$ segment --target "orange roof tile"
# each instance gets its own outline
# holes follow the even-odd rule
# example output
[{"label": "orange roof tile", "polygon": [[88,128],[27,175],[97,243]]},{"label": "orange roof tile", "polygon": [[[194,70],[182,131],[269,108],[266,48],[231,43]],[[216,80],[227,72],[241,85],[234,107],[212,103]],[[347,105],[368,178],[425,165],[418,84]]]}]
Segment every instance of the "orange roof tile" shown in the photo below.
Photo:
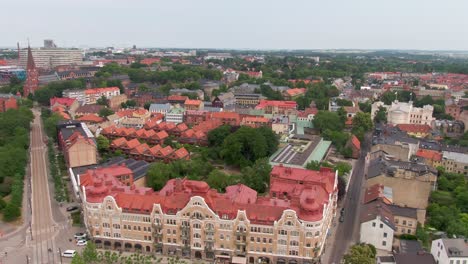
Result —
[{"label": "orange roof tile", "polygon": [[105,119],[96,115],[92,114],[87,114],[89,115],[85,115],[77,119],[77,120],[85,122],[100,123],[105,121]]},{"label": "orange roof tile", "polygon": [[430,160],[437,161],[441,161],[443,156],[442,153],[439,152],[434,150],[423,149],[419,149],[416,154],[416,156],[424,158]]},{"label": "orange roof tile", "polygon": [[184,104],[187,105],[198,106],[203,102],[200,100],[194,100],[189,99],[185,100]]}]

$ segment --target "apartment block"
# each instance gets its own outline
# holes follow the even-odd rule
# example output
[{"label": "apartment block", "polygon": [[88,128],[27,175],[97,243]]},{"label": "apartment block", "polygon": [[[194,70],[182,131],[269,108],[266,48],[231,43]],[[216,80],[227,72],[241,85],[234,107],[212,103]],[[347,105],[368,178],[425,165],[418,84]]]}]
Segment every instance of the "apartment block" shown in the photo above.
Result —
[{"label": "apartment block", "polygon": [[[248,263],[293,263],[304,264],[317,262],[324,248],[326,237],[336,210],[337,194],[337,173],[327,168],[316,171],[284,167],[280,165],[273,168],[270,179],[270,193],[266,196],[258,196],[257,192],[242,184],[228,186],[225,193],[219,193],[204,182],[184,179],[170,179],[161,190],[156,192],[149,188],[128,185],[109,174],[91,170],[80,178],[85,224],[97,246],[110,249],[156,253],[211,261],[234,257],[239,258]],[[125,183],[133,182],[130,178]],[[128,172],[126,176],[133,177]]]}]

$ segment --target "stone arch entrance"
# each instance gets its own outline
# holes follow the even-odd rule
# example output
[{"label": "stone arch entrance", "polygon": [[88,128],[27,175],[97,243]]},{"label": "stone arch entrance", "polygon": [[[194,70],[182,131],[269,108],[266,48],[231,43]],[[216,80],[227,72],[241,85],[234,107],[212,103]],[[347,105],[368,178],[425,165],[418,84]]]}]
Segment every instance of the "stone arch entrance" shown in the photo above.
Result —
[{"label": "stone arch entrance", "polygon": [[114,249],[121,249],[122,248],[122,244],[119,242],[115,242],[114,245]]}]

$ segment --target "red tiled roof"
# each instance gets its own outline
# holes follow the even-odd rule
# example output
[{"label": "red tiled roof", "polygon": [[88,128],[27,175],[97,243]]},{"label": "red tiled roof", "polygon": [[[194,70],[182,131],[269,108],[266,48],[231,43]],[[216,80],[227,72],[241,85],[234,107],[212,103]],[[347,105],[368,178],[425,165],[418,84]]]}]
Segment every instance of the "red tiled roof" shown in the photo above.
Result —
[{"label": "red tiled roof", "polygon": [[94,88],[86,89],[85,92],[87,94],[97,94],[105,92],[109,92],[118,91],[120,90],[119,87],[104,87],[102,88]]},{"label": "red tiled roof", "polygon": [[316,108],[305,108],[305,110],[304,111],[300,111],[298,114],[299,117],[303,117],[304,118],[309,116],[307,115],[313,114],[311,115],[316,115],[318,113],[318,109]]},{"label": "red tiled roof", "polygon": [[198,106],[203,102],[200,100],[194,100],[189,99],[185,100],[184,104],[187,105]]},{"label": "red tiled roof", "polygon": [[415,124],[398,124],[397,126],[399,129],[408,133],[428,133],[432,130],[430,126],[429,125]]},{"label": "red tiled roof", "polygon": [[105,121],[105,119],[96,115],[92,114],[87,114],[89,115],[85,115],[77,119],[77,120],[85,122],[100,123]]},{"label": "red tiled roof", "polygon": [[115,147],[119,147],[125,144],[128,141],[125,138],[121,137],[116,139],[115,139],[111,142],[111,146]]},{"label": "red tiled roof", "polygon": [[243,120],[244,124],[245,122],[258,123],[269,123],[270,121],[270,119],[264,117],[258,116],[246,116],[248,117],[244,117]]},{"label": "red tiled roof", "polygon": [[425,158],[426,159],[436,161],[441,161],[442,159],[442,153],[439,152],[434,150],[423,149],[419,149],[416,154],[416,156]]},{"label": "red tiled roof", "polygon": [[384,188],[384,186],[380,184],[375,184],[367,188],[364,197],[364,204],[374,201],[380,198],[386,203],[391,205],[392,201],[388,200],[385,196],[383,192]]},{"label": "red tiled roof", "polygon": [[132,154],[144,154],[146,151],[150,149],[148,145],[145,143],[140,145],[139,145],[134,148],[129,152]]},{"label": "red tiled roof", "polygon": [[343,107],[347,114],[348,113],[356,113],[361,112],[359,108],[360,107],[355,106],[357,107],[349,106],[345,106]]},{"label": "red tiled roof", "polygon": [[240,119],[240,115],[238,113],[234,112],[215,112],[211,113],[211,118],[222,119]]},{"label": "red tiled roof", "polygon": [[307,91],[306,90],[305,88],[291,88],[293,89],[289,89],[285,91],[289,96],[295,96],[303,94]]},{"label": "red tiled roof", "polygon": [[[294,169],[294,173],[289,172],[285,174],[279,169],[273,170],[278,173],[282,176],[273,181],[273,185],[282,185],[295,183],[297,190],[289,193],[296,198],[287,200],[268,197],[258,197],[255,191],[244,185],[240,184],[226,187],[226,194],[219,193],[208,186],[205,182],[182,179],[170,179],[159,192],[153,192],[147,188],[138,188],[126,186],[115,178],[115,173],[88,173],[82,177],[82,183],[85,187],[87,202],[101,202],[105,196],[113,196],[120,207],[126,211],[134,211],[149,214],[155,204],[160,204],[164,213],[174,214],[184,208],[193,196],[202,197],[210,208],[218,215],[230,219],[234,219],[239,210],[245,210],[249,219],[253,223],[272,223],[280,218],[286,209],[296,210],[300,219],[308,221],[317,221],[323,218],[323,206],[330,202],[329,198],[334,187],[335,174],[329,170],[323,170],[319,172],[308,171],[303,169]],[[296,174],[300,174],[300,179],[305,180],[304,184],[297,184]],[[332,189],[329,193],[327,185],[331,185]]]},{"label": "red tiled roof", "polygon": [[171,146],[167,146],[165,147],[160,149],[159,152],[159,154],[160,152],[162,156],[165,157],[169,155],[174,151]]},{"label": "red tiled roof", "polygon": [[359,150],[361,149],[361,144],[358,138],[354,135],[352,135],[351,140],[352,143],[355,148]]},{"label": "red tiled roof", "polygon": [[189,155],[189,152],[183,147],[179,149],[174,152],[173,151],[173,156],[175,156],[175,157],[180,159],[185,157]]},{"label": "red tiled roof", "polygon": [[152,147],[146,152],[150,152],[151,155],[154,155],[159,152],[160,149],[161,151],[162,147],[161,145],[156,145]]},{"label": "red tiled roof", "polygon": [[124,146],[130,149],[132,149],[136,147],[141,144],[138,140],[139,139],[133,139],[129,141],[127,141],[124,145]]},{"label": "red tiled roof", "polygon": [[185,123],[181,123],[176,126],[176,130],[182,132],[188,129],[187,125]]},{"label": "red tiled roof", "polygon": [[59,114],[65,119],[67,120],[71,120],[71,119],[70,115],[62,111],[58,111],[60,112],[56,112]]},{"label": "red tiled roof", "polygon": [[169,97],[168,95],[168,100],[171,101],[183,101],[185,102],[188,98],[187,96],[175,95],[170,95]]},{"label": "red tiled roof", "polygon": [[54,97],[50,99],[50,105],[52,106],[57,103],[64,106],[69,107],[76,101],[76,99],[68,98],[60,98]]},{"label": "red tiled roof", "polygon": [[297,107],[297,103],[294,101],[284,101],[266,100],[260,100],[259,104],[254,108],[258,109],[262,109],[268,106],[273,107],[285,108],[292,109],[296,109]]},{"label": "red tiled roof", "polygon": [[159,140],[165,139],[165,138],[169,137],[168,133],[167,132],[163,130],[163,131],[158,132],[155,134],[154,134],[153,138],[155,138]]},{"label": "red tiled roof", "polygon": [[161,59],[159,58],[145,58],[141,60],[140,63],[143,64],[150,66],[151,65],[154,63],[156,63],[160,62]]}]

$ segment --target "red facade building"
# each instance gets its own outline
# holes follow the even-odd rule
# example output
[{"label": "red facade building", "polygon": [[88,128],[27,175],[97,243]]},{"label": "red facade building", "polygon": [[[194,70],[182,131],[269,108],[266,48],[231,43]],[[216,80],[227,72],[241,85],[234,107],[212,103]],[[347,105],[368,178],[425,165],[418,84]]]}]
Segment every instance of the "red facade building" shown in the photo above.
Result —
[{"label": "red facade building", "polygon": [[32,53],[31,49],[28,45],[27,71],[27,76],[26,81],[23,88],[23,96],[28,98],[29,94],[34,94],[34,93],[38,88],[39,81],[38,77],[39,77],[38,71],[36,67]]}]

